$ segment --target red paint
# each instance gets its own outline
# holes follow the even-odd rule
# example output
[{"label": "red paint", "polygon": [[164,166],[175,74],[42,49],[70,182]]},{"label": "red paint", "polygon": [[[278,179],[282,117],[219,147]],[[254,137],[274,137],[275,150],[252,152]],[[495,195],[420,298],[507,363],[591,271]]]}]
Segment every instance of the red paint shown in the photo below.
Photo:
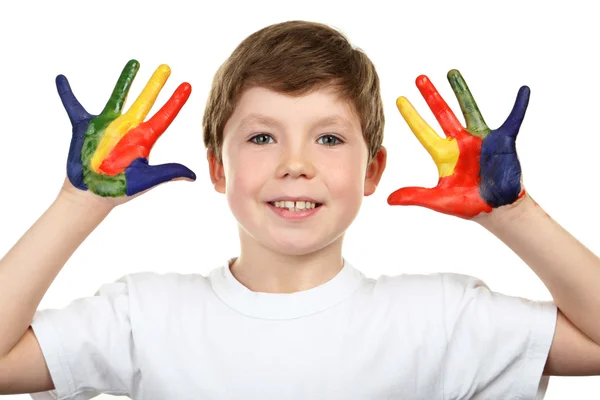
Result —
[{"label": "red paint", "polygon": [[297,221],[304,220],[312,216],[320,210],[323,206],[316,207],[311,209],[296,212],[294,211],[289,211],[289,209],[276,207],[270,204],[271,203],[266,203],[269,208],[277,215],[288,220]]},{"label": "red paint", "polygon": [[424,75],[420,75],[416,80],[416,85],[425,100],[440,124],[445,134],[450,137],[455,137],[466,131],[465,129],[444,100],[439,93],[428,77]]},{"label": "red paint", "polygon": [[166,130],[172,122],[188,99],[191,93],[191,85],[188,83],[182,83],[175,91],[171,97],[159,111],[149,120],[140,124],[135,128],[128,132],[118,143],[105,160],[104,159],[99,168],[102,173],[113,176],[123,172],[136,158],[148,158],[150,151],[158,139]]},{"label": "red paint", "polygon": [[478,188],[464,187],[466,188],[448,187],[425,188],[413,187],[408,187],[397,190],[388,197],[388,204],[393,205],[413,205],[426,207],[439,212],[467,219],[471,219],[482,212],[491,212],[492,208],[483,200],[479,194]]},{"label": "red paint", "polygon": [[447,104],[442,98],[432,83],[425,75],[420,75],[416,81],[417,86],[446,135],[455,139],[459,149],[459,157],[452,175],[440,178],[435,188],[424,188],[410,187],[397,190],[388,197],[388,205],[414,205],[426,207],[439,212],[469,219],[483,212],[490,213],[492,209],[481,197],[479,193],[480,169],[480,159],[482,139],[472,135],[463,127]]}]

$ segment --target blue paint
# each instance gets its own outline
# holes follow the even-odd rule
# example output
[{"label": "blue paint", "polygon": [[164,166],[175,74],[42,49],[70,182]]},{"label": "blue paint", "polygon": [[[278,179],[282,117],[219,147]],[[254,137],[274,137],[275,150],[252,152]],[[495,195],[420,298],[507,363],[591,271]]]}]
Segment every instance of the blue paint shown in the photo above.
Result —
[{"label": "blue paint", "polygon": [[[56,79],[56,85],[60,98],[72,124],[72,137],[68,154],[67,169],[67,175],[72,185],[81,190],[89,190],[84,181],[82,158],[82,151],[84,144],[85,135],[90,125],[90,121],[99,116],[88,113],[75,97],[65,76],[59,75]],[[196,176],[194,172],[181,164],[171,163],[161,165],[149,166],[147,158],[137,158],[125,171],[126,195],[131,196],[161,183],[177,178],[182,177],[195,180]],[[111,185],[109,176],[102,175],[101,183]],[[120,112],[120,104],[116,104],[117,110],[110,109],[110,112]],[[108,125],[113,119],[105,121]]]},{"label": "blue paint", "polygon": [[72,136],[68,155],[67,166],[67,175],[71,183],[77,188],[81,190],[87,190],[87,186],[84,182],[83,171],[81,156],[86,131],[89,125],[90,120],[96,116],[88,113],[79,102],[74,95],[67,79],[64,75],[58,75],[56,79],[57,90],[63,105],[67,113],[72,125]]},{"label": "blue paint", "polygon": [[130,196],[150,188],[161,183],[169,181],[176,178],[183,177],[193,180],[197,179],[195,173],[188,168],[181,164],[175,163],[169,163],[160,165],[150,166],[146,158],[138,158],[131,163],[125,171],[127,186],[127,190],[126,194]]},{"label": "blue paint", "polygon": [[509,116],[501,127],[492,131],[483,139],[482,144],[480,162],[480,176],[479,191],[482,198],[492,207],[498,207],[512,203],[516,201],[521,191],[521,170],[516,151],[516,138],[524,118],[530,95],[530,89],[526,86],[522,86],[519,91],[513,108]]}]

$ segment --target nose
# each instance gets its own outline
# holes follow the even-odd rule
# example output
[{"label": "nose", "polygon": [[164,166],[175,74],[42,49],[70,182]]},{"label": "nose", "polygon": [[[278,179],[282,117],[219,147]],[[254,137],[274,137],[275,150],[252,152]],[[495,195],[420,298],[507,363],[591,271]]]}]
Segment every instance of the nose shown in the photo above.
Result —
[{"label": "nose", "polygon": [[315,169],[314,165],[306,151],[301,151],[298,150],[294,151],[285,151],[282,155],[276,173],[278,177],[283,178],[288,176],[294,178],[304,177],[310,179],[314,177],[315,173]]}]

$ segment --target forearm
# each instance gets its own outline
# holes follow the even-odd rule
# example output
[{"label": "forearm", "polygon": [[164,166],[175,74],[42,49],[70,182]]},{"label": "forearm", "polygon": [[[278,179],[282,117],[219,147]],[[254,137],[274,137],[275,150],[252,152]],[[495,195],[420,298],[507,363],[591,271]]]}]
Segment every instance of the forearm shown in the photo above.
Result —
[{"label": "forearm", "polygon": [[496,215],[477,217],[475,220],[510,247],[536,274],[543,282],[550,292],[557,306],[572,323],[595,342],[600,345],[600,271],[600,259],[549,216],[527,195],[517,207],[508,207],[504,210],[499,209]]},{"label": "forearm", "polygon": [[79,201],[70,195],[61,193],[53,203],[0,261],[0,356],[7,354],[21,338],[30,324],[42,298],[61,269],[77,248],[108,214],[110,210],[105,207],[95,207],[91,204]]}]

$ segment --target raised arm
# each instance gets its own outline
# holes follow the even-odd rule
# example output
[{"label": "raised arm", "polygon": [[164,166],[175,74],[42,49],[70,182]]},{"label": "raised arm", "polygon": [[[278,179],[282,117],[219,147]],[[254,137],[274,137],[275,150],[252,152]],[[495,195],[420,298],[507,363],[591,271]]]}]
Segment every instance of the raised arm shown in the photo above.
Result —
[{"label": "raised arm", "polygon": [[[14,394],[41,391],[52,389],[49,373],[33,331],[28,329],[38,305],[51,284],[66,262],[78,247],[109,213],[110,208],[90,196],[78,196],[66,189],[61,191],[58,197],[46,211],[21,238],[0,262],[0,394]],[[71,186],[66,180],[65,187]]]},{"label": "raised arm", "polygon": [[67,178],[56,199],[47,210],[0,261],[0,358],[4,358],[25,334],[45,293],[66,262],[85,239],[115,207],[161,183],[176,179],[195,180],[195,174],[183,165],[174,163],[154,166],[148,165],[148,156],[152,146],[173,120],[186,102],[192,88],[186,82],[179,86],[169,100],[150,120],[143,122],[150,110],[170,73],[169,67],[163,64],[159,67],[127,113],[121,114],[122,107],[139,66],[138,62],[132,59],[125,67],[104,110],[98,115],[90,115],[75,98],[65,77],[60,74],[56,80],[57,88],[72,125],[73,129],[67,164]]},{"label": "raised arm", "polygon": [[516,150],[516,140],[528,105],[530,90],[525,86],[520,88],[513,108],[505,122],[498,128],[493,130],[488,127],[462,75],[456,69],[448,72],[448,79],[462,110],[467,126],[463,126],[428,78],[424,75],[417,78],[416,84],[446,135],[443,139],[422,119],[405,97],[396,100],[399,110],[413,132],[435,161],[439,174],[438,185],[433,188],[408,187],[398,189],[387,198],[390,205],[416,205],[477,222],[505,243],[532,269],[548,288],[558,309],[555,333],[544,373],[550,375],[600,375],[600,321],[597,317],[600,307],[600,258],[586,247],[550,217],[530,196],[524,187],[519,159]]}]

